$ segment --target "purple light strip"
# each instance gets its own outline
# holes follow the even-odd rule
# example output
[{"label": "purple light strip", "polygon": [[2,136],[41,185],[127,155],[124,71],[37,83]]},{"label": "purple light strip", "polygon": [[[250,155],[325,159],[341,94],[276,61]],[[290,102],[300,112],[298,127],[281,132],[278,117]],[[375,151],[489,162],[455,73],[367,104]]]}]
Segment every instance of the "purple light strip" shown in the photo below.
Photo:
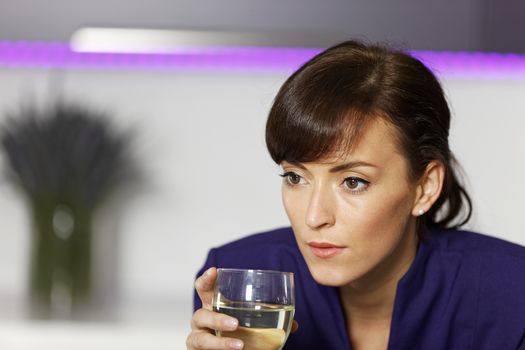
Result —
[{"label": "purple light strip", "polygon": [[411,53],[421,60],[439,76],[447,78],[462,78],[460,77],[484,78],[525,79],[525,54],[519,54],[484,53],[476,52],[443,52],[415,51]]},{"label": "purple light strip", "polygon": [[[302,48],[241,47],[209,48],[197,49],[168,54],[79,53],[72,51],[67,43],[33,42],[12,42],[0,41],[0,68],[38,68],[61,69],[159,70],[236,71],[291,72],[322,49]],[[413,54],[424,62],[442,77],[516,78],[521,79],[525,78],[525,55],[486,53],[462,53],[415,51]]]},{"label": "purple light strip", "polygon": [[19,42],[0,42],[0,67],[25,68],[87,69],[120,69],[143,70],[223,70],[246,71],[286,71],[294,69],[321,50],[315,49],[245,47],[207,48],[182,51],[171,54],[139,54],[117,53],[81,53],[72,51],[67,43]]}]

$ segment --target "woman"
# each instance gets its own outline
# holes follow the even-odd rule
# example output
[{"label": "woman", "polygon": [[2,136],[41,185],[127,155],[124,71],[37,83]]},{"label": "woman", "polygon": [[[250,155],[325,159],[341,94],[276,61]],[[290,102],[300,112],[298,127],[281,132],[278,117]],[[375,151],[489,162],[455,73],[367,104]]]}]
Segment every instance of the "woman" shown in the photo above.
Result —
[{"label": "woman", "polygon": [[470,198],[456,177],[455,163],[448,144],[450,112],[441,87],[434,75],[418,60],[402,52],[378,46],[348,41],[324,51],[305,64],[284,83],[276,98],[267,122],[266,141],[273,160],[283,168],[282,198],[292,227],[254,235],[212,250],[196,282],[197,294],[191,332],[187,340],[187,349],[242,349],[242,340],[214,337],[214,330],[234,330],[238,325],[235,319],[211,311],[211,292],[216,276],[215,266],[293,271],[296,279],[296,318],[299,328],[289,338],[284,349],[525,349],[525,248],[497,239],[456,229],[468,221],[471,213]]}]

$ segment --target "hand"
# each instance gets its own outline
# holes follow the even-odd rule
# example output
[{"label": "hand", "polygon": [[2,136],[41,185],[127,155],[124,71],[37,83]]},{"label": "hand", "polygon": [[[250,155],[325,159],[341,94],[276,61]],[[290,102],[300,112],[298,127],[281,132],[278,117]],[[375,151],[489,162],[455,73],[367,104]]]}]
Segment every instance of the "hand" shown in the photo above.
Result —
[{"label": "hand", "polygon": [[211,311],[212,307],[213,290],[217,274],[216,268],[212,267],[197,279],[195,283],[195,287],[202,302],[202,308],[196,311],[192,317],[191,326],[192,332],[187,336],[186,345],[188,350],[206,349],[211,350],[225,350],[230,349],[235,350],[242,349],[244,346],[242,340],[224,337],[218,337],[214,335],[214,330],[225,331],[233,331],[237,329],[238,325],[238,320],[232,317],[219,313]]}]

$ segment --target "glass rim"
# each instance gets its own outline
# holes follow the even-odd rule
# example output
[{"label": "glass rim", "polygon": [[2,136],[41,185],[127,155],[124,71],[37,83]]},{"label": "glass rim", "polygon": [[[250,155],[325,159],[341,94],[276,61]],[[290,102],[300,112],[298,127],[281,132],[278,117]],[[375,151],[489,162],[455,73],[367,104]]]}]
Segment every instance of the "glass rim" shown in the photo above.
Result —
[{"label": "glass rim", "polygon": [[251,269],[231,268],[217,268],[217,272],[223,271],[226,272],[236,272],[243,273],[252,272],[259,273],[257,272],[264,273],[275,274],[286,275],[290,275],[294,276],[294,272],[283,271],[273,270],[255,269]]}]

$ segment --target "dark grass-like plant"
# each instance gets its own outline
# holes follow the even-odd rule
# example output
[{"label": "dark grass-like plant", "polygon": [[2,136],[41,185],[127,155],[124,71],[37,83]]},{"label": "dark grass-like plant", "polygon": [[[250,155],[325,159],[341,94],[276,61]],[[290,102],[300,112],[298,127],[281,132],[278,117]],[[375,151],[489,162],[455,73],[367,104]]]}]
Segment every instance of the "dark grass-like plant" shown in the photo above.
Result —
[{"label": "dark grass-like plant", "polygon": [[81,105],[58,103],[43,110],[33,106],[27,106],[7,115],[7,120],[0,131],[0,138],[7,165],[7,176],[25,195],[31,210],[34,227],[32,239],[30,285],[32,302],[38,309],[36,315],[40,317],[52,317],[54,306],[66,311],[58,312],[66,316],[75,311],[75,306],[88,302],[91,290],[91,260],[92,218],[97,207],[121,184],[129,179],[132,171],[129,155],[130,138],[128,134],[118,133],[111,127],[109,115]]}]

